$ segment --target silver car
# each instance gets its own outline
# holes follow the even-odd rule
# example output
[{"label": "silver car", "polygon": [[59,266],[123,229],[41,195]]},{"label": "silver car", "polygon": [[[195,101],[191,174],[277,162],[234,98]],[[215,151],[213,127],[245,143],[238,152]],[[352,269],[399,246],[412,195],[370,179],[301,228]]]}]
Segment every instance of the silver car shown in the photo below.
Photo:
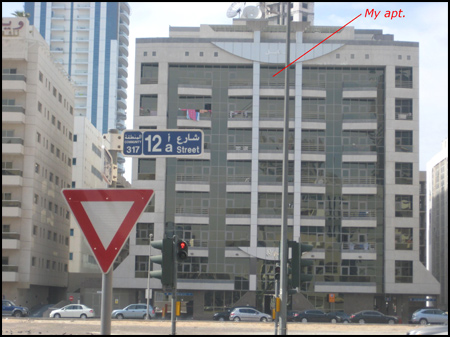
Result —
[{"label": "silver car", "polygon": [[431,324],[442,324],[448,321],[448,315],[443,311],[438,309],[430,308],[426,308],[424,309],[420,309],[415,311],[412,316],[411,321],[411,323],[416,324],[418,323],[422,325]]},{"label": "silver car", "polygon": [[237,308],[230,312],[230,318],[229,316],[230,321],[256,321],[267,322],[272,320],[271,316],[267,314],[259,312],[258,310],[250,308]]},{"label": "silver car", "polygon": [[[141,319],[146,317],[147,313],[147,305],[145,304],[132,304],[130,305],[129,305],[123,309],[113,310],[111,314],[112,319],[113,318],[121,319],[128,318],[139,318]],[[149,310],[150,318],[154,318],[155,316],[155,312],[152,306],[150,304],[149,306]]]}]

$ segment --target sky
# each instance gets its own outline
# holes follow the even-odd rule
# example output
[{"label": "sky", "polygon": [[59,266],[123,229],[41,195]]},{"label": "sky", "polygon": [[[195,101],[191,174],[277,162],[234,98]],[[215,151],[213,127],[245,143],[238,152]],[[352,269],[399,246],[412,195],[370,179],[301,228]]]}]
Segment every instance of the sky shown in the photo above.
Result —
[{"label": "sky", "polygon": [[[419,80],[420,84],[419,95],[420,122],[419,166],[420,170],[426,170],[426,163],[441,150],[441,143],[448,135],[448,2],[443,2],[330,2],[315,2],[314,26],[342,26],[360,14],[363,14],[349,25],[359,29],[382,29],[384,34],[393,34],[396,41],[406,41],[419,42]],[[178,26],[197,27],[201,24],[232,24],[232,20],[225,15],[232,2],[183,2],[179,3],[161,2],[130,2],[131,11],[130,22],[128,83],[127,118],[127,129],[133,129],[134,89],[134,69],[135,38],[156,37],[169,37],[169,26]],[[2,18],[17,10],[23,11],[23,2],[2,2]],[[385,11],[399,11],[402,10],[402,17],[389,19],[384,17]],[[131,159],[127,157],[125,178],[131,182]],[[376,18],[365,15],[366,9],[382,13]],[[257,3],[246,3],[251,6]]]}]

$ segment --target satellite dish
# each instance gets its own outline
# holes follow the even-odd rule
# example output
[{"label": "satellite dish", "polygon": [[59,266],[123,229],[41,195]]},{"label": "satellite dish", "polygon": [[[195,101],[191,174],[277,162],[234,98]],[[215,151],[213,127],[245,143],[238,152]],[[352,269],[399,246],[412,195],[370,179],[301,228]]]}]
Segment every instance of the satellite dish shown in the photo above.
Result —
[{"label": "satellite dish", "polygon": [[245,2],[233,2],[227,11],[227,14],[226,14],[228,18],[232,18],[236,16],[239,12],[239,15],[242,11],[245,5]]},{"label": "satellite dish", "polygon": [[256,19],[257,19],[261,18],[262,14],[261,10],[258,7],[254,6],[248,6],[244,8],[242,15],[243,18]]}]

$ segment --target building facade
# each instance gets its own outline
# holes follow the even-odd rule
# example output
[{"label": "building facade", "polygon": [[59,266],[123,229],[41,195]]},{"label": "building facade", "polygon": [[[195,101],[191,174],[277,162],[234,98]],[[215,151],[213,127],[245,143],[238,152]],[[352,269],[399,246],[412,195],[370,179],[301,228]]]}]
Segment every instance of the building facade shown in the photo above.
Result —
[{"label": "building facade", "polygon": [[[75,99],[75,115],[84,115],[103,134],[107,133],[109,129],[125,130],[128,68],[129,22],[130,8],[127,2],[87,2],[83,3],[63,2],[25,2],[25,12],[30,13],[30,23],[36,27],[47,42],[56,61],[62,64],[76,88]],[[124,158],[119,154],[119,173],[123,173]]]},{"label": "building facade", "polygon": [[438,307],[448,311],[448,138],[442,142],[441,151],[434,156],[427,164],[427,245],[428,249],[427,256],[427,267],[441,284],[441,295],[438,300]]},{"label": "building facade", "polygon": [[62,67],[55,65],[47,44],[37,30],[28,24],[27,18],[2,18],[2,296],[15,302],[30,307],[40,303],[55,303],[64,295],[68,280],[69,230],[69,210],[60,192],[61,188],[71,187],[72,175],[72,151],[74,108],[75,104],[74,89]]},{"label": "building facade", "polygon": [[[273,269],[277,259],[281,219],[283,111],[284,75],[272,76],[284,68],[285,48],[283,27],[272,25],[266,20],[238,20],[232,25],[202,25],[198,28],[171,27],[169,38],[136,39],[135,129],[155,128],[160,129],[201,128],[205,135],[205,153],[201,159],[134,159],[133,186],[155,188],[154,212],[144,214],[136,228],[155,233],[156,239],[175,233],[190,243],[190,260],[179,266],[179,288],[191,295],[194,315],[205,316],[226,306],[248,303],[268,312],[273,291]],[[311,307],[349,312],[376,307],[386,313],[399,315],[407,320],[416,308],[424,305],[425,295],[439,295],[439,284],[419,261],[418,43],[396,41],[379,30],[359,30],[348,26],[306,55],[290,68],[289,205],[288,235],[290,239],[312,244],[315,248],[307,256],[315,262],[308,270],[313,276],[313,281],[302,286],[302,293],[292,296],[292,309]],[[293,22],[291,59],[297,58],[340,27],[313,27],[309,23]],[[136,246],[135,270],[148,268],[147,248]],[[335,294],[335,303],[328,302],[329,294]]]}]

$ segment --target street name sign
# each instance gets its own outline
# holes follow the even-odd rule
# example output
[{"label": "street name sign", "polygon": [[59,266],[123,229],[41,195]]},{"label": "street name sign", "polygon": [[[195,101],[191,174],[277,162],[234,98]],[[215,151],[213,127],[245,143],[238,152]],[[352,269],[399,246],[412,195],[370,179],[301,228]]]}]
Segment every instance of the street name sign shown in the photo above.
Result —
[{"label": "street name sign", "polygon": [[62,193],[89,244],[92,251],[103,273],[108,273],[115,259],[120,252],[132,229],[143,211],[152,198],[154,191],[150,189],[122,189],[63,189]]},{"label": "street name sign", "polygon": [[193,157],[199,156],[203,155],[204,137],[203,130],[173,129],[171,130],[125,130],[123,133],[123,155],[134,157]]}]

